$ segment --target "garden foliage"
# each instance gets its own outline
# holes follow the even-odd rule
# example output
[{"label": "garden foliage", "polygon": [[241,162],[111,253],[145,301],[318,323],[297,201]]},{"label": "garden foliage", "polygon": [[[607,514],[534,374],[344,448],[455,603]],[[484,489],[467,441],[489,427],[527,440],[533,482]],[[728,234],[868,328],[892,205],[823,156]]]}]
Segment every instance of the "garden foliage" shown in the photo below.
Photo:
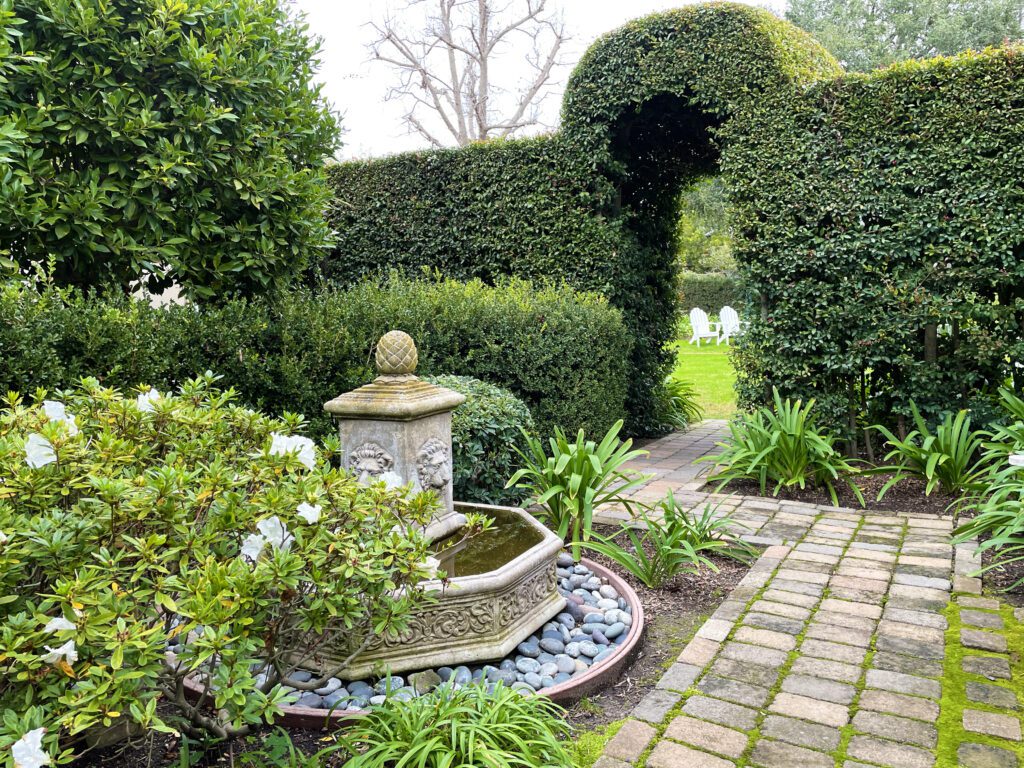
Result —
[{"label": "garden foliage", "polygon": [[[95,376],[108,385],[129,387],[145,381],[166,390],[180,385],[183,371],[215,371],[238,390],[241,401],[270,413],[297,411],[308,418],[311,434],[322,436],[334,431],[322,403],[373,379],[372,350],[382,334],[394,328],[411,333],[419,348],[419,373],[468,375],[504,387],[530,407],[538,429],[549,432],[556,426],[603,432],[622,415],[631,342],[619,312],[602,299],[560,287],[535,287],[522,281],[506,281],[496,288],[447,280],[403,280],[395,278],[316,295],[299,291],[273,299],[232,300],[215,305],[155,307],[119,295],[91,299],[76,291],[28,287],[12,283],[0,287],[0,391],[69,386],[82,376]],[[494,487],[499,493],[507,475]]]},{"label": "garden foliage", "polygon": [[835,434],[819,426],[815,401],[783,400],[776,389],[773,393],[773,407],[761,407],[750,413],[740,413],[729,425],[730,437],[720,445],[722,452],[700,458],[697,462],[713,462],[714,470],[708,482],[718,482],[720,488],[731,482],[747,480],[757,482],[763,496],[771,484],[771,493],[777,497],[782,489],[813,488],[827,491],[834,504],[838,504],[837,483],[845,483],[863,506],[864,502],[862,493],[851,477],[856,468],[838,449]]},{"label": "garden foliage", "polygon": [[122,285],[146,275],[151,288],[163,288],[174,279],[195,297],[211,297],[231,293],[260,293],[286,283],[328,238],[323,213],[327,198],[321,165],[338,146],[338,127],[312,79],[318,64],[318,48],[283,0],[83,0],[9,0],[0,5],[1,26],[15,31],[0,87],[0,247],[22,268],[52,259],[58,280],[82,286],[114,281]]},{"label": "garden foliage", "polygon": [[525,404],[505,389],[471,377],[444,375],[425,377],[432,383],[458,392],[466,396],[467,400],[454,411],[452,423],[453,483],[454,498],[460,501],[493,504],[515,504],[522,500],[522,494],[514,489],[505,489],[505,483],[521,464],[515,449],[526,447],[523,432],[533,432],[533,418]]},{"label": "garden foliage", "polygon": [[711,272],[703,273],[683,271],[679,278],[680,310],[685,314],[695,307],[703,309],[711,315],[718,314],[723,306],[730,306],[737,310],[744,319],[748,319],[748,293],[744,288],[738,276],[734,273]]},{"label": "garden foliage", "polygon": [[459,688],[446,683],[428,695],[405,700],[390,699],[341,735],[339,747],[331,750],[351,757],[344,764],[350,768],[389,768],[400,765],[434,768],[558,768],[571,765],[568,749],[569,728],[564,719],[564,711],[544,696],[525,696],[499,682],[491,692],[484,684],[476,683]]},{"label": "garden foliage", "polygon": [[531,503],[539,507],[538,515],[559,536],[571,544],[573,558],[579,561],[581,544],[591,539],[594,512],[602,505],[630,507],[629,493],[649,481],[652,476],[639,474],[628,467],[628,463],[646,455],[646,450],[632,450],[632,440],[618,438],[623,425],[621,419],[606,432],[600,443],[586,439],[584,430],[580,429],[574,442],[556,427],[554,436],[547,439],[550,454],[542,439],[523,433],[528,447],[524,450],[516,449],[520,459],[520,467],[508,481],[507,486],[519,488],[526,492]]},{"label": "garden foliage", "polygon": [[426,263],[454,276],[553,275],[605,295],[620,308],[635,340],[627,431],[658,430],[655,390],[662,386],[676,307],[674,239],[680,192],[697,177],[720,170],[729,189],[736,261],[752,301],[754,324],[737,353],[741,401],[747,406],[769,404],[773,385],[792,398],[817,398],[822,422],[848,439],[879,423],[905,435],[912,398],[930,423],[943,412],[983,408],[982,422],[992,416],[996,390],[1024,355],[1024,217],[1019,180],[1024,174],[1024,123],[1018,116],[1024,72],[1016,47],[901,64],[867,75],[845,75],[832,57],[803,32],[761,10],[724,3],[689,6],[631,22],[597,41],[580,61],[566,89],[561,130],[552,136],[340,165],[331,171],[337,246],[317,267],[326,278],[345,283],[390,264],[412,269]]},{"label": "garden foliage", "polygon": [[[0,756],[13,744],[42,728],[45,751],[66,758],[106,728],[133,723],[145,730],[180,730],[222,739],[278,715],[286,696],[282,682],[305,691],[324,685],[324,678],[292,679],[303,648],[337,641],[346,652],[362,638],[404,629],[409,610],[426,598],[417,585],[431,574],[426,561],[429,544],[418,530],[435,513],[435,496],[365,486],[329,464],[338,439],[318,445],[298,435],[303,419],[287,414],[276,420],[237,405],[233,390],[218,391],[208,375],[184,383],[179,394],[145,388],[125,394],[88,379],[69,392],[38,391],[29,400],[10,393],[0,407],[0,711]],[[186,694],[186,677],[195,685],[199,700]]]},{"label": "garden foliage", "polygon": [[783,109],[768,105],[757,111],[751,131],[728,127],[723,165],[734,198],[734,222],[740,237],[737,260],[747,283],[760,293],[760,319],[739,343],[738,380],[741,404],[761,403],[775,385],[787,396],[817,398],[822,422],[841,429],[848,438],[877,423],[902,436],[912,429],[911,399],[930,424],[944,413],[970,408],[978,424],[995,416],[998,390],[1024,358],[1024,216],[1020,183],[1024,170],[1024,124],[1019,115],[1024,69],[1020,48],[1011,47],[943,59],[907,62],[867,75],[851,75],[819,83],[805,93],[792,95]]},{"label": "garden foliage", "polygon": [[710,558],[716,556],[749,562],[757,551],[738,536],[742,526],[728,514],[709,504],[700,509],[678,504],[670,491],[653,509],[641,508],[638,519],[622,524],[619,532],[609,537],[598,536],[583,546],[608,558],[634,576],[650,589],[660,589],[681,574],[696,574],[705,567],[717,573],[718,568]]},{"label": "garden foliage", "polygon": [[[478,144],[463,149],[421,152],[337,165],[328,170],[335,197],[329,218],[337,232],[336,247],[318,263],[313,274],[342,285],[391,266],[413,271],[425,265],[457,278],[492,281],[509,274],[528,278],[553,277],[583,289],[601,292],[620,309],[636,342],[631,357],[628,432],[658,431],[656,396],[668,371],[669,353],[664,349],[675,331],[676,255],[672,238],[678,215],[677,195],[682,188],[715,167],[715,154],[706,129],[729,119],[740,119],[756,103],[773,101],[777,93],[839,70],[830,56],[804,33],[766,12],[740,5],[693,6],[635,21],[599,40],[582,59],[570,80],[565,97],[562,131],[553,136]],[[678,145],[695,145],[694,151],[676,152]]]}]

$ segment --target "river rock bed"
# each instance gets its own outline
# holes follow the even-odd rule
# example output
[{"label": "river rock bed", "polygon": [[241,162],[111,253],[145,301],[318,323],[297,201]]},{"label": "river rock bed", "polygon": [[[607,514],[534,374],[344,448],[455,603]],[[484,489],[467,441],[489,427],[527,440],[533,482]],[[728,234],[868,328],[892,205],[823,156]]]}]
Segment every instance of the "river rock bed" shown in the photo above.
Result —
[{"label": "river rock bed", "polygon": [[358,710],[383,703],[389,699],[406,700],[428,693],[444,682],[457,687],[477,683],[492,687],[500,682],[515,689],[533,693],[560,684],[585,673],[594,665],[612,656],[628,634],[633,621],[632,609],[616,589],[597,576],[589,568],[575,562],[567,552],[561,552],[557,564],[559,591],[568,601],[565,610],[524,641],[507,657],[490,663],[437,668],[372,680],[344,681],[332,677],[324,687],[312,692],[301,692],[293,689],[288,698],[292,705],[327,710]]}]

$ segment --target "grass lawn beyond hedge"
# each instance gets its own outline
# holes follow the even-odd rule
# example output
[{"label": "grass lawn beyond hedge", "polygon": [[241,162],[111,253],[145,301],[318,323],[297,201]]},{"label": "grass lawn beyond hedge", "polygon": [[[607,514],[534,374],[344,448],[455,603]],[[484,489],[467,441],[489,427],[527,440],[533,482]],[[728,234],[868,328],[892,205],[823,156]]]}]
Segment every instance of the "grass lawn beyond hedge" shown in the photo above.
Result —
[{"label": "grass lawn beyond hedge", "polygon": [[724,343],[717,347],[712,341],[709,346],[705,341],[699,349],[695,344],[687,344],[688,333],[676,342],[677,359],[674,373],[694,386],[698,395],[698,403],[703,410],[705,418],[714,419],[730,418],[736,410],[736,396],[734,388],[735,372],[729,358],[729,348]]}]

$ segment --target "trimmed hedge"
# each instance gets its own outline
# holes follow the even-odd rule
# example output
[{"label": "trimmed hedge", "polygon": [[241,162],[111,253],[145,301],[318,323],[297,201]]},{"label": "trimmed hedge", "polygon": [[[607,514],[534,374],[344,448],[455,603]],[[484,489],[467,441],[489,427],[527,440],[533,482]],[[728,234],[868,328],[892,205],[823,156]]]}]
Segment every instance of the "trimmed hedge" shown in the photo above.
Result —
[{"label": "trimmed hedge", "polygon": [[[339,165],[328,170],[335,194],[330,220],[337,233],[337,245],[314,270],[314,278],[344,285],[391,267],[413,270],[426,266],[460,279],[496,280],[500,275],[566,280],[575,287],[600,292],[623,311],[625,322],[636,340],[631,360],[628,428],[635,433],[657,430],[656,401],[671,358],[666,348],[676,326],[676,266],[672,237],[677,215],[676,197],[681,187],[715,167],[715,157],[708,131],[785,92],[839,69],[826,51],[800,30],[762,10],[724,3],[694,6],[637,20],[602,38],[587,52],[571,77],[565,96],[563,130],[555,136],[480,144],[462,149],[422,152]],[[677,153],[679,142],[693,144],[694,152]]]},{"label": "trimmed hedge", "polygon": [[338,249],[320,266],[328,279],[347,283],[383,265],[434,266],[459,276],[552,275],[603,293],[620,309],[636,342],[631,362],[630,431],[657,430],[656,408],[678,301],[672,240],[678,193],[695,176],[720,170],[731,194],[740,278],[752,293],[754,326],[736,351],[742,404],[768,403],[773,384],[784,396],[817,397],[823,423],[851,438],[877,422],[899,431],[912,398],[931,417],[966,405],[984,417],[996,390],[1024,359],[1024,124],[1024,68],[1019,47],[902,64],[866,75],[845,75],[831,56],[803,32],[759,9],[714,2],[639,19],[602,38],[585,54],[569,81],[563,108],[563,129],[555,136],[408,155],[333,169]]},{"label": "trimmed hedge", "polygon": [[461,501],[494,504],[519,504],[523,499],[523,492],[517,488],[506,489],[505,484],[522,463],[514,448],[527,449],[520,429],[532,434],[534,430],[533,419],[527,406],[506,389],[471,377],[443,375],[424,377],[430,382],[466,395],[466,401],[454,411],[452,423],[454,498]]},{"label": "trimmed hedge", "polygon": [[127,297],[89,298],[79,293],[48,289],[40,293],[12,283],[0,289],[0,391],[64,387],[87,375],[113,386],[128,387],[143,383],[167,390],[198,372],[213,370],[239,391],[245,403],[269,413],[296,412],[306,415],[313,434],[326,435],[334,430],[322,407],[324,401],[373,379],[372,350],[380,335],[394,327],[412,334],[420,349],[419,373],[468,375],[503,386],[528,405],[542,434],[560,426],[599,434],[623,415],[632,342],[619,313],[601,297],[509,279],[498,285],[390,278],[381,283],[362,282],[345,291],[330,291],[320,296],[303,291],[270,302],[258,299],[230,301],[218,306],[155,308]]},{"label": "trimmed hedge", "polygon": [[711,314],[718,314],[723,306],[732,306],[747,320],[747,293],[736,275],[723,273],[700,273],[687,271],[681,273],[679,281],[680,308],[683,313],[687,313],[696,306]]},{"label": "trimmed hedge", "polygon": [[723,166],[733,193],[738,259],[747,282],[760,293],[760,320],[740,342],[736,355],[742,404],[762,403],[773,385],[785,396],[817,397],[824,422],[844,429],[847,437],[863,436],[865,427],[879,422],[897,432],[906,423],[911,399],[931,418],[962,407],[973,408],[978,422],[992,414],[997,388],[1014,373],[1014,362],[1024,361],[1024,186],[1024,48],[1012,47],[926,61],[908,62],[866,75],[852,75],[828,81],[790,98],[785,108],[759,109],[749,130],[727,130]]}]

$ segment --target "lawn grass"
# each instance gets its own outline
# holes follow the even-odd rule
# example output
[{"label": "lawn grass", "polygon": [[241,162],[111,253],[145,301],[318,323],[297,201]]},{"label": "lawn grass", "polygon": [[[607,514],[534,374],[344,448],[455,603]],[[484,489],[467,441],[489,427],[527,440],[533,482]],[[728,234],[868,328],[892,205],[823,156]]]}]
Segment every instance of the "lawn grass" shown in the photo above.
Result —
[{"label": "lawn grass", "polygon": [[674,344],[677,354],[676,366],[673,373],[693,385],[697,392],[698,403],[703,411],[705,419],[726,419],[732,416],[737,407],[734,387],[735,373],[729,357],[729,348],[724,344],[716,346],[713,341],[709,344],[705,341],[700,348],[693,344],[687,343],[688,336],[683,336]]}]

